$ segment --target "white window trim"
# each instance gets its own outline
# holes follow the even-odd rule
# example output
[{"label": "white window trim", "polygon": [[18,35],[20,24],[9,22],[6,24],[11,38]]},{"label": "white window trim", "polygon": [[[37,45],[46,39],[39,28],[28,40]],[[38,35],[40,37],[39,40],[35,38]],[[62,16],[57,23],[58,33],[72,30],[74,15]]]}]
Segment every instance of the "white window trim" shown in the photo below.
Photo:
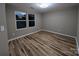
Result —
[{"label": "white window trim", "polygon": [[[28,16],[27,12],[25,12],[26,14],[26,20],[16,20],[16,15],[15,18],[15,27],[16,31],[23,30],[27,29],[28,25],[27,27],[27,21],[28,23],[27,18],[27,14]],[[24,28],[17,29],[17,25],[16,22],[19,21],[26,21],[26,27]],[[25,11],[20,11],[23,12]],[[16,12],[16,11],[15,10],[15,12]],[[14,15],[15,15],[15,14],[14,13]]]},{"label": "white window trim", "polygon": [[[32,28],[36,26],[36,14],[32,13],[29,13],[25,12],[26,14],[26,20],[16,20],[16,15],[15,18],[15,27],[16,31],[28,29],[26,28]],[[17,29],[17,26],[16,21],[26,21],[26,27],[24,28]],[[35,18],[35,20],[28,20],[28,14],[34,14]],[[31,27],[29,27],[29,21],[35,21],[35,26]],[[23,12],[25,11],[20,11]],[[15,12],[16,12],[16,11],[15,10]],[[15,13],[14,14],[15,16]]]},{"label": "white window trim", "polygon": [[[36,26],[36,15],[34,14],[35,18],[35,20],[28,20],[28,27],[31,28],[35,27]],[[29,27],[29,21],[35,21],[35,26],[31,27]],[[29,13],[29,14],[33,14],[33,13]]]}]

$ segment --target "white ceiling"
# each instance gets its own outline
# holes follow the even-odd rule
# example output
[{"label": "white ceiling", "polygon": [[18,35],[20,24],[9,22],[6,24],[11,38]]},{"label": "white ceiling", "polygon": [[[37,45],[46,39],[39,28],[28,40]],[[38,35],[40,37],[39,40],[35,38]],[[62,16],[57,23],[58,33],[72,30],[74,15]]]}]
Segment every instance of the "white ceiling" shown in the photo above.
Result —
[{"label": "white ceiling", "polygon": [[40,7],[35,4],[37,3],[11,3],[8,5],[13,5],[13,6],[25,8],[29,7],[33,8],[35,11],[42,13],[47,12],[53,10],[61,9],[70,7],[74,7],[78,5],[78,3],[52,3],[52,5],[46,8],[40,8]]}]

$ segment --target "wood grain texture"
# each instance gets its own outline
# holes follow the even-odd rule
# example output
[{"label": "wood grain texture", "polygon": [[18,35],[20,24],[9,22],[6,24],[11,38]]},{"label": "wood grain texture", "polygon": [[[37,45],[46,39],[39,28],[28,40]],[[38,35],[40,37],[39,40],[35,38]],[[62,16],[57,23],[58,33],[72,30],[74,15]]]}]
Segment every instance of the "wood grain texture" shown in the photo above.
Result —
[{"label": "wood grain texture", "polygon": [[74,38],[69,37],[56,34],[44,31],[41,31],[36,33],[20,38],[9,42],[9,52],[11,56],[73,56],[77,55],[76,44],[76,42]]}]

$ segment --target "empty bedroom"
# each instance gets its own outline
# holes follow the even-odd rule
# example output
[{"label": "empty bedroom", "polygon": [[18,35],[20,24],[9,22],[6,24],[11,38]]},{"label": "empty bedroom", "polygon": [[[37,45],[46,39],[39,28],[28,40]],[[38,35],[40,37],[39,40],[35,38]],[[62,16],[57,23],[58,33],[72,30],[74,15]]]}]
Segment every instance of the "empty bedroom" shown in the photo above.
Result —
[{"label": "empty bedroom", "polygon": [[79,4],[77,3],[0,3],[0,48],[1,46],[0,51],[0,55],[5,56],[78,56],[79,54]]}]

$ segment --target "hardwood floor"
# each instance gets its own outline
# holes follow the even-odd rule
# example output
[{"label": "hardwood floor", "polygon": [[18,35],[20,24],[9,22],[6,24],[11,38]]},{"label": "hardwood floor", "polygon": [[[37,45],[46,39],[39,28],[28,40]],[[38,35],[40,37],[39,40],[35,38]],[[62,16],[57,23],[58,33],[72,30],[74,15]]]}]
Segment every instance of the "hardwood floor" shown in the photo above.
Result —
[{"label": "hardwood floor", "polygon": [[76,44],[75,39],[73,38],[60,35],[56,34],[43,31],[41,31],[36,33],[20,38],[9,42],[9,55],[14,56],[73,56],[77,55]]}]

